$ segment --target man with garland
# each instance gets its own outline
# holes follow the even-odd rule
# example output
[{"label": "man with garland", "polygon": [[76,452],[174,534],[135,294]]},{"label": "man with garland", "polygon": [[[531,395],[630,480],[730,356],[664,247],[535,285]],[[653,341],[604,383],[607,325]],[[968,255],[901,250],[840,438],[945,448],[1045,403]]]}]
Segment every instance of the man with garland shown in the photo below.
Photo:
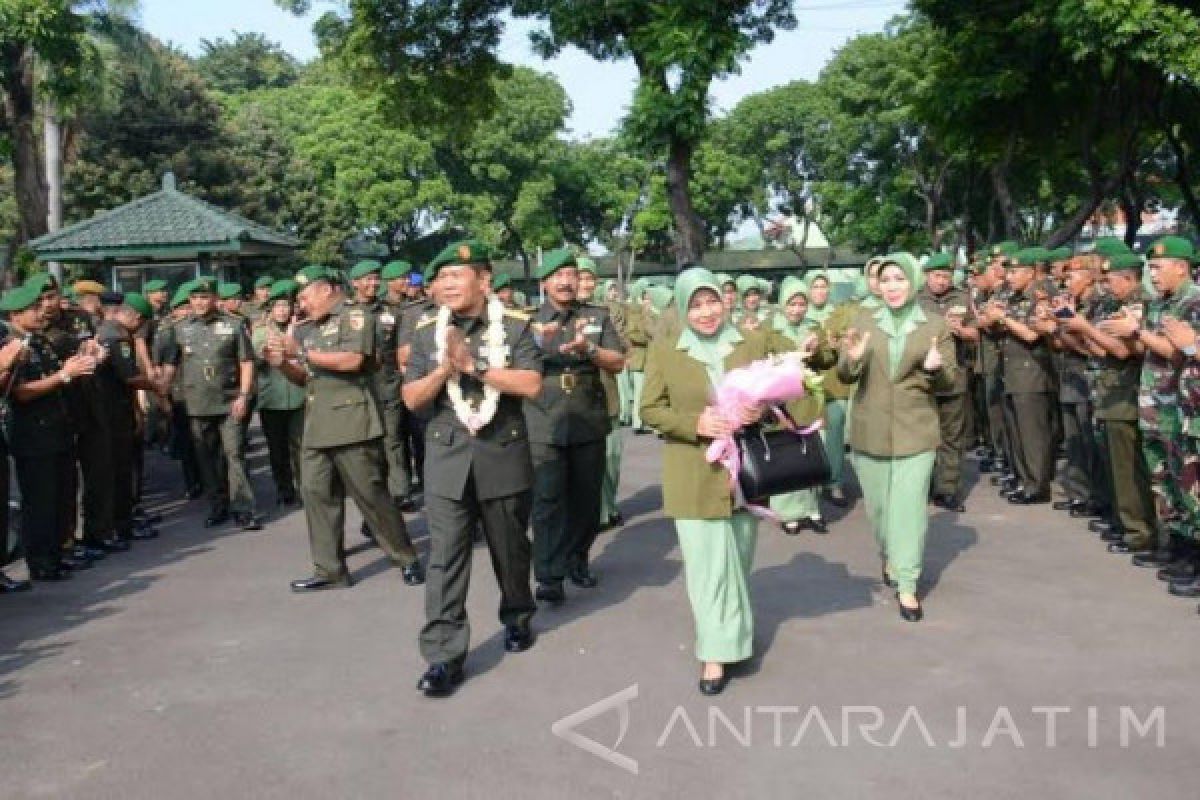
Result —
[{"label": "man with garland", "polygon": [[429,264],[428,272],[435,282],[440,308],[416,323],[402,396],[408,409],[426,419],[425,501],[430,540],[426,604],[427,621],[418,638],[422,655],[430,665],[416,687],[430,697],[447,696],[462,680],[470,633],[465,606],[469,583],[473,534],[481,523],[501,593],[499,615],[504,628],[504,648],[511,653],[527,650],[534,642],[530,622],[536,608],[529,584],[531,548],[526,532],[531,508],[532,464],[522,405],[541,391],[542,360],[526,314],[507,309],[489,292],[492,273],[488,252],[482,242],[466,241],[450,245]]}]

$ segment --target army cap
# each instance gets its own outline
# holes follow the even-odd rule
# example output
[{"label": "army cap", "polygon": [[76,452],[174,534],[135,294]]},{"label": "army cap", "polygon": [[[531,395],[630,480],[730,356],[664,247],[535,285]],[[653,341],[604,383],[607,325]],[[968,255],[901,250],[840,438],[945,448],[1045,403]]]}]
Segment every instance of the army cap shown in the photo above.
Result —
[{"label": "army cap", "polygon": [[1052,263],[1067,261],[1073,257],[1073,250],[1069,247],[1059,247],[1048,251],[1048,260]]},{"label": "army cap", "polygon": [[381,278],[386,281],[401,279],[406,278],[413,269],[411,263],[401,260],[394,260],[383,266],[381,273]]},{"label": "army cap", "polygon": [[273,301],[282,298],[291,299],[299,287],[294,280],[288,279],[281,279],[273,283],[270,288],[269,300]]},{"label": "army cap", "polygon": [[219,284],[217,293],[220,299],[232,299],[241,296],[242,288],[239,283],[229,282],[224,282]]},{"label": "army cap", "polygon": [[206,294],[212,294],[216,292],[217,287],[215,279],[209,276],[204,276],[192,280],[189,285],[188,294],[190,296],[197,293]]},{"label": "army cap", "polygon": [[93,280],[84,279],[74,282],[73,289],[77,295],[85,295],[89,294],[100,295],[106,291],[106,287],[102,284]]},{"label": "army cap", "polygon": [[26,280],[25,285],[30,286],[34,286],[39,294],[58,289],[58,283],[54,276],[48,272],[43,272],[32,275]]},{"label": "army cap", "polygon": [[1118,253],[1107,258],[1104,263],[1103,270],[1106,273],[1125,271],[1132,271],[1140,274],[1144,271],[1145,263],[1141,256],[1132,252],[1127,253]]},{"label": "army cap", "polygon": [[167,281],[162,279],[153,279],[146,282],[143,288],[143,292],[147,294],[149,293],[161,291],[166,291],[168,287]]},{"label": "army cap", "polygon": [[991,257],[996,257],[1000,256],[1011,257],[1021,250],[1019,243],[1012,240],[1007,240],[992,245],[989,249],[989,253]]},{"label": "army cap", "polygon": [[1173,259],[1182,259],[1192,263],[1196,263],[1195,247],[1189,239],[1179,236],[1165,236],[1155,241],[1147,251],[1147,258],[1151,260],[1160,258]]},{"label": "army cap", "polygon": [[427,279],[431,279],[442,266],[451,265],[491,266],[491,254],[486,245],[481,241],[472,239],[449,244],[430,262],[425,271]]},{"label": "army cap", "polygon": [[14,313],[26,310],[38,302],[41,296],[41,291],[37,286],[28,282],[20,286],[9,290],[0,297],[0,312]]},{"label": "army cap", "polygon": [[382,264],[378,261],[369,259],[360,261],[350,270],[349,277],[352,281],[377,272],[381,272],[383,268]]},{"label": "army cap", "polygon": [[1110,257],[1117,254],[1127,254],[1133,252],[1123,240],[1117,237],[1101,237],[1095,240],[1092,251],[1103,256]]},{"label": "army cap", "polygon": [[185,304],[187,302],[191,292],[193,281],[187,281],[180,285],[172,296],[170,302],[170,307],[173,309]]},{"label": "army cap", "polygon": [[494,292],[504,288],[512,286],[512,279],[510,275],[506,273],[497,273],[492,277],[491,287]]},{"label": "army cap", "polygon": [[1010,268],[1031,268],[1045,262],[1048,252],[1044,248],[1036,247],[1026,248],[1017,251],[1010,256],[1008,266]]},{"label": "army cap", "polygon": [[124,294],[122,305],[136,312],[147,319],[153,317],[153,308],[147,299],[141,293],[130,293]]},{"label": "army cap", "polygon": [[576,257],[570,248],[560,248],[544,254],[542,262],[535,276],[539,280],[545,280],[558,270],[568,267],[577,267]]},{"label": "army cap", "polygon": [[262,275],[254,283],[254,287],[255,289],[272,287],[275,281],[270,275]]},{"label": "army cap", "polygon": [[314,282],[325,281],[335,284],[339,283],[339,277],[336,271],[322,265],[310,265],[305,267],[296,273],[293,280],[301,290]]},{"label": "army cap", "polygon": [[922,267],[923,272],[940,271],[952,271],[953,267],[950,255],[946,253],[934,253],[929,256]]}]

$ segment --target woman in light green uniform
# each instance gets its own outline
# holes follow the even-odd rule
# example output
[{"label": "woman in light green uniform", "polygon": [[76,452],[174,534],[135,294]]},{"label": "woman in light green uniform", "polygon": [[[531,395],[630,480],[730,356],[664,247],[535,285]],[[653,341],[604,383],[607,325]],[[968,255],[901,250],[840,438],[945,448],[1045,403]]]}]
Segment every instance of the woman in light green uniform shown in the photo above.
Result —
[{"label": "woman in light green uniform", "polygon": [[649,343],[646,326],[647,302],[644,298],[647,286],[644,280],[640,279],[629,285],[629,301],[626,307],[626,337],[630,343],[626,368],[631,401],[631,424],[635,434],[647,433],[640,416],[641,397],[644,384],[644,375],[647,347]]},{"label": "woman in light green uniform", "polygon": [[[804,281],[795,277],[788,277],[782,283],[779,298],[781,312],[775,315],[773,328],[775,333],[790,345],[787,350],[805,346],[809,339],[815,337],[808,363],[813,370],[821,370],[833,367],[836,362],[836,355],[828,346],[819,324],[807,319],[810,307],[807,287]],[[822,534],[828,531],[820,511],[817,489],[806,489],[772,497],[769,506],[779,517],[785,534],[795,535],[806,529]],[[802,398],[787,405],[787,411],[799,427],[806,427],[822,417],[825,400],[822,388],[813,388]]]},{"label": "woman in light green uniform", "polygon": [[269,337],[287,337],[290,333],[296,284],[287,278],[274,283],[260,316],[252,328],[251,337],[253,351],[256,355],[257,402],[261,425],[268,448],[269,462],[277,493],[277,504],[289,506],[298,503],[298,489],[300,485],[301,445],[304,421],[305,389],[288,380],[279,368],[270,366],[262,356]]},{"label": "woman in light green uniform", "polygon": [[[845,440],[848,401],[853,387],[841,381],[835,365],[822,373],[822,387],[824,394],[824,426],[822,430],[831,472],[830,482],[826,488],[828,501],[842,508],[847,504],[844,487]],[[859,310],[857,304],[845,303],[836,306],[829,302],[831,282],[827,273],[821,270],[807,275],[809,307],[805,321],[822,329],[828,344],[836,353],[840,347],[842,338]]]},{"label": "woman in light green uniform", "polygon": [[[606,438],[606,452],[605,471],[602,483],[602,494],[600,514],[600,529],[605,530],[620,527],[624,522],[617,505],[617,494],[623,454],[623,441],[620,420],[620,415],[624,407],[621,400],[620,379],[623,373],[616,375],[600,370],[601,382],[605,389],[610,417],[610,430]],[[597,286],[592,303],[609,309],[611,320],[621,340],[623,350],[628,351],[628,342],[625,336],[626,321],[624,305],[611,300],[614,281],[607,280]]]},{"label": "woman in light green uniform", "polygon": [[915,258],[906,252],[885,256],[879,274],[879,302],[877,308],[860,312],[856,330],[849,331],[837,368],[844,381],[857,381],[850,432],[856,472],[863,490],[866,510],[880,550],[885,583],[895,582],[900,613],[905,620],[916,621],[923,615],[916,588],[921,569],[928,520],[926,502],[940,434],[935,394],[953,385],[955,365],[954,342],[942,317],[924,314],[915,300],[923,276]]},{"label": "woman in light green uniform", "polygon": [[705,451],[712,440],[761,417],[761,408],[747,413],[741,420],[727,421],[709,405],[712,388],[727,371],[766,357],[771,351],[769,333],[740,331],[728,322],[716,280],[710,271],[695,266],[680,274],[674,291],[682,328],[677,336],[659,338],[649,348],[641,417],[664,435],[662,482],[665,514],[674,520],[683,557],[686,585],[695,623],[697,657],[703,664],[699,688],[703,694],[721,693],[729,679],[724,665],[745,660],[752,656],[753,618],[748,583],[757,537],[757,521],[750,513],[734,509],[728,474],[722,466],[706,462]]}]

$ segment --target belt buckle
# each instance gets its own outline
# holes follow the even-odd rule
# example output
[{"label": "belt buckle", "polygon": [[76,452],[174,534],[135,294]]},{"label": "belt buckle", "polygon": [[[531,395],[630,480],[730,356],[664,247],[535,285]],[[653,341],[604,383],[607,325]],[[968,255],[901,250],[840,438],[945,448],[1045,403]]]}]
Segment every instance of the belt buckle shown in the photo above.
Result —
[{"label": "belt buckle", "polygon": [[207,365],[203,366],[203,372],[205,379],[210,381],[215,379],[215,367]]},{"label": "belt buckle", "polygon": [[578,381],[577,376],[573,373],[565,372],[560,374],[560,388],[565,391],[569,392],[576,388]]}]

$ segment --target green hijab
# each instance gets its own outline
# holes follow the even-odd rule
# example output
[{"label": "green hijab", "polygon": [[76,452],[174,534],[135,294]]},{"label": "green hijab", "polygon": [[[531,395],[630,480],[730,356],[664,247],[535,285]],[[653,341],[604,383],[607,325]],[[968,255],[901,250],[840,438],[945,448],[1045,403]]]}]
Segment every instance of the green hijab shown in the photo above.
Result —
[{"label": "green hijab", "polygon": [[592,303],[596,305],[606,305],[608,290],[614,285],[614,281],[610,279],[606,279],[598,284],[593,292]]},{"label": "green hijab", "polygon": [[885,267],[893,265],[899,267],[908,279],[910,284],[909,292],[904,305],[894,310],[880,299],[874,317],[881,331],[888,336],[889,354],[889,368],[894,378],[902,354],[907,342],[908,335],[915,330],[918,324],[927,320],[916,300],[918,292],[923,284],[923,273],[916,258],[912,254],[904,252],[896,252],[885,257],[880,267],[880,273]]},{"label": "green hijab", "polygon": [[698,334],[687,321],[687,311],[693,295],[702,288],[711,290],[721,297],[721,285],[710,271],[702,267],[692,267],[680,273],[675,283],[674,298],[683,322],[682,329],[676,347],[704,365],[711,383],[715,386],[724,375],[724,359],[732,350],[735,344],[742,341],[742,335],[726,319],[715,334],[708,336]]},{"label": "green hijab", "polygon": [[790,276],[783,280],[779,295],[780,312],[775,315],[774,324],[775,329],[786,336],[798,345],[802,338],[811,328],[812,324],[807,316],[799,323],[794,325],[790,323],[786,315],[786,308],[791,299],[797,295],[802,295],[808,300],[808,286],[801,278]]},{"label": "green hijab", "polygon": [[646,295],[649,297],[651,305],[655,310],[661,313],[667,308],[672,298],[672,291],[668,287],[660,285],[653,285],[646,288]]}]

